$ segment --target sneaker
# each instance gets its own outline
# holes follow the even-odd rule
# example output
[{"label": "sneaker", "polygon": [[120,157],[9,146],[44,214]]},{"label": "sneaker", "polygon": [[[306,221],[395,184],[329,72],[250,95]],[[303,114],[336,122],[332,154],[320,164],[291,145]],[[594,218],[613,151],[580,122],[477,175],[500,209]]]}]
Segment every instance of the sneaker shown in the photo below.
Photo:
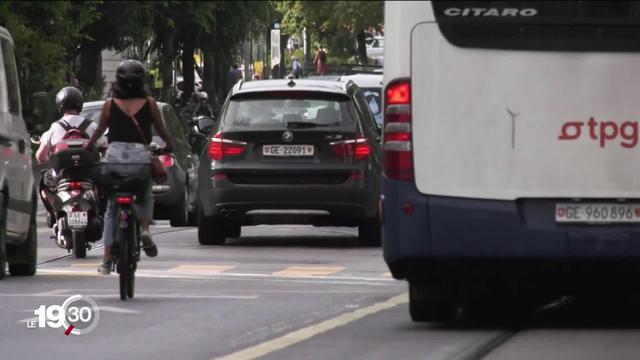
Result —
[{"label": "sneaker", "polygon": [[147,231],[142,231],[140,235],[141,240],[143,245],[143,250],[148,257],[155,257],[158,255],[158,251],[157,247],[153,241],[151,237],[151,234]]},{"label": "sneaker", "polygon": [[112,262],[113,261],[109,260],[107,261],[106,261],[98,268],[98,272],[102,274],[103,275],[108,275],[111,273],[112,267]]}]

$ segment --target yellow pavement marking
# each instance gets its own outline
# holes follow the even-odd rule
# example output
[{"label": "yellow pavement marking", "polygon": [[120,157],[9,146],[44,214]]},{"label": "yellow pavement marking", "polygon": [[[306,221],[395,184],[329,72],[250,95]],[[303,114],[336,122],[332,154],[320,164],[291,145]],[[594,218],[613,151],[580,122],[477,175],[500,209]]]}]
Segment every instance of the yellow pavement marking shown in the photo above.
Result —
[{"label": "yellow pavement marking", "polygon": [[328,276],[343,270],[346,268],[344,267],[335,266],[333,267],[303,266],[292,266],[287,268],[273,273],[272,275],[277,276],[297,277],[308,276]]},{"label": "yellow pavement marking", "polygon": [[255,359],[302,342],[322,333],[348,324],[352,322],[408,302],[408,294],[406,293],[392,298],[384,302],[379,303],[338,316],[334,318],[300,329],[277,338],[214,360],[246,360]]},{"label": "yellow pavement marking", "polygon": [[189,264],[185,265],[180,265],[176,267],[169,269],[168,272],[187,274],[218,274],[235,268],[235,266],[225,265],[219,265],[197,264]]},{"label": "yellow pavement marking", "polygon": [[89,270],[77,270],[72,267],[52,269],[47,269],[43,271],[41,269],[40,273],[48,275],[67,276],[102,276],[97,270],[97,264],[93,271]]}]

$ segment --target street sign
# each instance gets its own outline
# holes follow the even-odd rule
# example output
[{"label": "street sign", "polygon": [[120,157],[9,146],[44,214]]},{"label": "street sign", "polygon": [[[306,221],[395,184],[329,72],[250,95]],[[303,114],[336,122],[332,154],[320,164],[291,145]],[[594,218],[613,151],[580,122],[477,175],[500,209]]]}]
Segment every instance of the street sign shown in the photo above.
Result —
[{"label": "street sign", "polygon": [[271,67],[275,67],[273,66],[280,64],[281,60],[280,55],[280,30],[278,29],[272,29],[271,32]]}]

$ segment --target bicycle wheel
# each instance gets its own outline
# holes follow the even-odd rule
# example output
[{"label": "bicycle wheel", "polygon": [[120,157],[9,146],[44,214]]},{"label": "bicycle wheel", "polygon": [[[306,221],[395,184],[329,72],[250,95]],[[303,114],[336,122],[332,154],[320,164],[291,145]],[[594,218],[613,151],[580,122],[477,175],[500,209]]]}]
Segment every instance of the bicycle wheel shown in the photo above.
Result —
[{"label": "bicycle wheel", "polygon": [[130,225],[132,225],[129,232],[130,235],[127,247],[128,249],[127,275],[128,279],[127,284],[127,295],[130,299],[134,297],[135,278],[136,258],[136,251],[138,239],[137,233],[137,229],[138,225],[136,220],[130,221]]},{"label": "bicycle wheel", "polygon": [[[129,257],[128,255],[129,251],[130,235],[129,226],[124,227],[118,226],[118,232],[117,230],[118,238],[115,240],[118,241],[118,258],[117,267],[119,275],[120,300],[127,300],[127,294],[129,278]],[[115,214],[120,214],[120,208]],[[120,215],[118,218],[121,219]]]}]

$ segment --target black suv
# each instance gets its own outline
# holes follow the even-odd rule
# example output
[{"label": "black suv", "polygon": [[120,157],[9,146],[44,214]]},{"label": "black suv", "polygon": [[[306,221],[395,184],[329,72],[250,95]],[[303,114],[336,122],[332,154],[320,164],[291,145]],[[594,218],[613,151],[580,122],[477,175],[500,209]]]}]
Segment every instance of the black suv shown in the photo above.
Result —
[{"label": "black suv", "polygon": [[378,209],[380,194],[381,162],[380,135],[362,92],[352,81],[304,80],[273,80],[240,82],[231,90],[223,107],[219,123],[212,129],[199,166],[199,196],[198,239],[201,244],[223,244],[227,237],[239,237],[241,226],[263,224],[310,224],[318,226],[358,226],[360,245],[380,245],[380,217]]}]

